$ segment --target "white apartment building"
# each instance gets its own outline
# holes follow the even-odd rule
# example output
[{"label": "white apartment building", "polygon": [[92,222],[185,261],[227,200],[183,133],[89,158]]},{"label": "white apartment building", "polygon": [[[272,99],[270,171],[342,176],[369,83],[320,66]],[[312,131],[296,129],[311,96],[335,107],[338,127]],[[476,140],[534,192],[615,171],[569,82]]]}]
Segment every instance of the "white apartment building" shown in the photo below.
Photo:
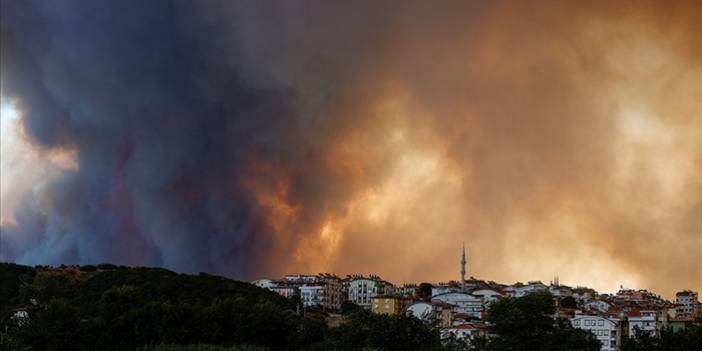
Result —
[{"label": "white apartment building", "polygon": [[628,313],[628,335],[632,337],[636,334],[637,329],[651,334],[656,335],[659,329],[658,316],[659,318],[659,312],[655,311],[643,311],[633,310]]},{"label": "white apartment building", "polygon": [[571,323],[574,328],[582,329],[590,332],[602,343],[601,351],[616,351],[621,343],[622,325],[621,320],[613,318],[606,318],[601,316],[576,314],[571,320]]},{"label": "white apartment building", "polygon": [[371,309],[372,305],[372,298],[381,295],[390,294],[394,289],[390,283],[374,277],[352,277],[347,283],[347,294],[348,300],[358,305],[367,309]]},{"label": "white apartment building", "polygon": [[440,294],[432,297],[432,301],[439,301],[454,306],[453,309],[454,313],[463,313],[475,318],[482,318],[484,310],[484,303],[483,298],[466,293],[458,292],[447,292],[449,293]]},{"label": "white apartment building", "polygon": [[309,307],[322,306],[324,301],[324,286],[320,284],[313,284],[308,285],[306,284],[299,286],[300,299],[304,307]]}]

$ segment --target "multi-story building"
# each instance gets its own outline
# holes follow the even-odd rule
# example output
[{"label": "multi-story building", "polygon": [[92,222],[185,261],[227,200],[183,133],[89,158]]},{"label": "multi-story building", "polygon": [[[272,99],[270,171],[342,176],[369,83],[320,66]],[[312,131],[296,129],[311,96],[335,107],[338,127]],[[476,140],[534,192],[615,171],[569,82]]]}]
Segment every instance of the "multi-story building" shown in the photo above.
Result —
[{"label": "multi-story building", "polygon": [[601,351],[611,351],[618,350],[623,332],[626,330],[625,325],[621,319],[596,315],[585,315],[576,313],[576,315],[570,320],[573,327],[585,330],[590,332],[602,343]]},{"label": "multi-story building", "polygon": [[404,297],[398,296],[386,296],[377,296],[372,298],[372,305],[371,309],[373,313],[382,314],[397,315],[403,313],[410,300]]},{"label": "multi-story building", "polygon": [[341,311],[341,305],[344,299],[344,294],[342,282],[340,278],[334,275],[327,275],[321,275],[324,283],[323,288],[323,293],[322,306],[325,310],[332,311]]},{"label": "multi-story building", "polygon": [[252,282],[254,285],[274,291],[280,295],[288,298],[299,295],[303,307],[320,307],[328,311],[337,311],[341,309],[341,303],[343,299],[343,293],[341,280],[336,276],[328,274],[320,274],[318,275],[287,275],[282,280],[274,281],[267,279],[263,279]]},{"label": "multi-story building", "polygon": [[402,286],[397,288],[397,293],[402,296],[407,297],[413,298],[417,296],[418,285],[414,284],[405,284]]},{"label": "multi-story building", "polygon": [[280,284],[282,285],[276,285],[269,288],[269,290],[271,290],[282,296],[287,297],[285,298],[290,298],[294,296],[298,293],[298,288],[294,286],[288,285],[284,285]]},{"label": "multi-story building", "polygon": [[343,297],[343,293],[341,280],[336,276],[328,274],[321,274],[317,275],[292,275],[286,276],[284,280],[287,284],[291,284],[295,286],[299,289],[300,297],[302,303],[304,307],[319,307],[329,311],[336,311],[340,310]]},{"label": "multi-story building", "polygon": [[440,294],[432,297],[432,301],[439,301],[447,304],[453,306],[454,313],[459,313],[464,314],[477,319],[483,318],[484,306],[483,298],[466,293],[458,292],[450,292],[448,293]]},{"label": "multi-story building", "polygon": [[300,294],[300,300],[304,307],[320,307],[323,305],[324,295],[323,284],[317,283],[310,283],[308,284],[304,284],[298,287]]},{"label": "multi-story building", "polygon": [[381,295],[386,295],[391,293],[394,291],[394,287],[388,282],[383,280],[376,276],[365,277],[361,276],[352,276],[346,281],[347,289],[347,296],[348,300],[364,308],[368,309],[372,309],[372,298]]},{"label": "multi-story building", "polygon": [[632,309],[627,313],[628,325],[628,336],[636,336],[637,330],[653,335],[657,335],[662,326],[659,320],[660,311],[648,310],[644,311],[636,309]]},{"label": "multi-story building", "polygon": [[700,315],[700,303],[698,300],[698,293],[688,290],[687,290],[676,293],[676,313],[677,317],[690,318],[694,318]]}]

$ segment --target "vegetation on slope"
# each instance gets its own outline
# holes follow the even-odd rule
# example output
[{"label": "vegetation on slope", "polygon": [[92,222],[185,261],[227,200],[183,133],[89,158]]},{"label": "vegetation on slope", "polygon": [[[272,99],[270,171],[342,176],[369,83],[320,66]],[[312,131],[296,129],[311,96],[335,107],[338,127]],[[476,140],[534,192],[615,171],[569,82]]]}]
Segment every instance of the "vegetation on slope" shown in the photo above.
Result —
[{"label": "vegetation on slope", "polygon": [[[599,344],[592,335],[571,327],[568,322],[553,322],[553,298],[549,295],[534,294],[516,299],[507,299],[494,303],[489,312],[491,339],[475,338],[470,344],[459,340],[440,340],[439,330],[435,324],[422,322],[412,317],[377,315],[348,304],[343,305],[348,321],[337,327],[328,327],[323,313],[308,311],[302,315],[297,312],[296,302],[250,284],[205,274],[194,275],[178,274],[161,268],[135,268],[106,265],[75,267],[29,267],[0,263],[0,351],[80,350],[201,351],[316,350],[427,350],[431,351],[570,350],[599,351]],[[623,345],[625,351],[652,350],[695,350],[702,337],[702,327],[681,333],[665,332],[661,338],[643,337],[629,341]],[[20,321],[12,318],[13,310],[19,307],[26,307],[30,318]]]}]

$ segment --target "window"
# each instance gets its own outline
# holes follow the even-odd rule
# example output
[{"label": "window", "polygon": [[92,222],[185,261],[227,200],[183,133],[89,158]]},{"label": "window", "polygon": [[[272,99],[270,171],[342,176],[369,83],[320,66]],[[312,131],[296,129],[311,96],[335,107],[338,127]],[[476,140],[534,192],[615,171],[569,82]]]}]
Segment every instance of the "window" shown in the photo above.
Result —
[{"label": "window", "polygon": [[604,321],[603,320],[599,320],[598,322],[598,326],[603,326],[604,325]]}]

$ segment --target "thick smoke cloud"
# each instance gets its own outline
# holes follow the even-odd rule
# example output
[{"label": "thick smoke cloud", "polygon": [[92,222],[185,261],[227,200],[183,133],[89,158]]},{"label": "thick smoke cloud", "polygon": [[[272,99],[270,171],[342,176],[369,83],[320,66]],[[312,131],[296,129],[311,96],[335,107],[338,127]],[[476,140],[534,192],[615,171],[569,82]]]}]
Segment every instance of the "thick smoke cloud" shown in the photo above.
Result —
[{"label": "thick smoke cloud", "polygon": [[41,191],[29,192],[15,211],[15,223],[3,225],[2,259],[32,264],[112,262],[163,266],[182,271],[208,271],[244,278],[304,271],[375,272],[395,281],[456,279],[459,244],[465,240],[469,248],[469,274],[499,280],[549,279],[557,273],[563,282],[612,289],[620,284],[653,288],[667,295],[679,288],[702,288],[698,254],[702,251],[702,183],[697,175],[702,167],[702,51],[698,30],[702,8],[695,4],[544,2],[539,4],[515,2],[296,2],[59,2],[6,1],[2,3],[2,95],[16,102],[27,135],[36,148],[74,153],[76,167],[65,171]]}]

